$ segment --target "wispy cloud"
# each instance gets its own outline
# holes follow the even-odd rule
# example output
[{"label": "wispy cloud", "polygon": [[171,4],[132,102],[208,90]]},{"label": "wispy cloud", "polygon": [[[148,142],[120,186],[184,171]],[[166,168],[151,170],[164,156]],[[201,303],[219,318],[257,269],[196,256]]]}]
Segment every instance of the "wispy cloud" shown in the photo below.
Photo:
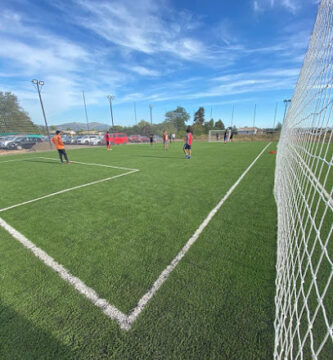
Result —
[{"label": "wispy cloud", "polygon": [[200,20],[195,18],[189,11],[173,12],[172,7],[168,7],[162,2],[158,3],[152,0],[148,0],[137,2],[125,0],[121,2],[117,1],[102,1],[97,3],[90,0],[75,0],[80,7],[79,15],[73,17],[76,24],[85,27],[109,42],[132,50],[146,54],[169,53],[173,56],[188,60],[199,60],[203,54],[207,54],[209,51],[204,43],[193,37],[189,33],[200,25]]},{"label": "wispy cloud", "polygon": [[[304,1],[311,1],[309,0],[253,0],[252,6],[255,12],[258,13],[270,10],[272,9],[281,8],[293,14],[294,14],[299,11],[304,3]],[[312,0],[315,4],[319,2],[319,0]]]}]

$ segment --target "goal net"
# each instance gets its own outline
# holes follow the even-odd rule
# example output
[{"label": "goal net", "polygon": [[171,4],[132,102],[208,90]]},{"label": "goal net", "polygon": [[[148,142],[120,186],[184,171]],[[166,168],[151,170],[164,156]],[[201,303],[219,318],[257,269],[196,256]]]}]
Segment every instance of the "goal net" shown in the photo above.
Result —
[{"label": "goal net", "polygon": [[[230,129],[225,129],[221,130],[209,130],[208,137],[208,142],[211,142],[230,141],[231,131]],[[226,139],[223,138],[227,137],[226,138]]]},{"label": "goal net", "polygon": [[275,299],[276,313],[274,325],[275,329],[275,340],[274,359],[328,359],[333,357],[333,264],[332,260],[333,250],[333,200],[332,196],[333,174],[333,107],[333,0],[321,0],[315,24],[307,52],[292,99],[291,103],[284,122],[278,147],[274,189],[278,212],[278,228],[276,294]]}]

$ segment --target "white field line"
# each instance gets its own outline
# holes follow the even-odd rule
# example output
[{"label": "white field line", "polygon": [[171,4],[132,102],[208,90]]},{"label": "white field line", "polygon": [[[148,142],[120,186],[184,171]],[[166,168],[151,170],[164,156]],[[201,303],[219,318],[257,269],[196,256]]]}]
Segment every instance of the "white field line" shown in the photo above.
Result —
[{"label": "white field line", "polygon": [[109,318],[114,319],[118,322],[121,328],[126,329],[128,328],[127,320],[127,316],[120,311],[115,307],[109,304],[106,300],[99,298],[94,290],[86,285],[78,278],[72,275],[68,270],[58,263],[44,251],[36,246],[23,235],[7,223],[0,217],[0,226],[6,230],[12,237],[19,241],[22,245],[28,249],[38,258],[44,262],[44,264],[51,268],[64,280],[74,287],[77,291],[83,295],[104,312]]},{"label": "white field line", "polygon": [[208,215],[201,224],[186,244],[172,261],[167,267],[160,275],[153,285],[151,289],[140,299],[137,305],[133,310],[128,317],[128,324],[130,327],[139,315],[144,309],[147,304],[161,286],[167,279],[171,273],[198,238],[202,232],[223,204],[229,197],[234,190],[267,148],[271,145],[271,141],[260,153],[238,179],[216,206]]},{"label": "white field line", "polygon": [[[110,177],[98,180],[88,183],[61,190],[60,191],[45,195],[44,196],[29,200],[24,202],[9,206],[5,208],[0,209],[0,213],[11,209],[31,203],[50,197],[58,195],[66,192],[93,185],[107,181],[133,173],[139,171],[139,169],[134,169],[118,167],[102,164],[87,163],[72,161],[74,163],[91,166],[99,166],[118,169],[123,170],[130,170],[128,172]],[[22,159],[14,160],[8,160],[11,161],[23,161],[29,159],[45,159],[57,161],[57,159],[44,157],[35,157],[33,158]]]},{"label": "white field line", "polygon": [[140,170],[133,170],[125,173],[106,178],[98,180],[88,183],[76,186],[62,190],[37,198],[30,200],[17,204],[4,208],[0,209],[0,213],[5,211],[25,205],[31,203],[42,200],[43,199],[55,196],[64,193],[81,188],[93,185],[104,182],[109,181],[113,179],[128,175],[136,172]]},{"label": "white field line", "polygon": [[2,163],[15,162],[34,159],[38,158],[40,157],[27,157],[29,158],[16,159],[1,161],[0,160],[0,164]]},{"label": "white field line", "polygon": [[253,161],[220,201],[216,206],[208,215],[186,244],[153,284],[152,288],[140,299],[137,305],[128,316],[124,314],[104,299],[99,298],[95,291],[87,286],[78,278],[70,274],[63,266],[59,264],[52,258],[42,250],[37,247],[20,233],[0,218],[0,226],[2,227],[17,240],[30,250],[48,266],[58,273],[62,278],[74,287],[83,295],[87,298],[103,311],[109,318],[116,320],[121,328],[125,330],[129,330],[134,322],[150,300],[169,276],[200,235],[223,204],[228,198],[244,177],[271,143],[269,143]]},{"label": "white field line", "polygon": [[[108,165],[102,164],[93,163],[89,163],[74,161],[70,161],[73,163],[74,163],[91,166],[96,166],[112,168],[123,170],[132,170],[139,171],[139,169],[135,169],[122,167]],[[55,161],[59,161],[58,159],[45,157],[38,157],[41,159],[46,159]]]}]

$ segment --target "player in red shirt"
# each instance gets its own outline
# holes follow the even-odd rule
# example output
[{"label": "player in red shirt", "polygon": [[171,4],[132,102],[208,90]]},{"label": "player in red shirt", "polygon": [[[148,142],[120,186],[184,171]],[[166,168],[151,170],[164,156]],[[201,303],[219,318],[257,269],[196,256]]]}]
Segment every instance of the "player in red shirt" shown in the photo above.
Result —
[{"label": "player in red shirt", "polygon": [[185,131],[187,132],[185,140],[185,144],[184,145],[183,150],[185,154],[185,158],[190,159],[191,157],[191,148],[193,136],[190,129],[189,128]]},{"label": "player in red shirt", "polygon": [[107,131],[105,135],[106,144],[107,146],[107,150],[112,150],[111,148],[110,137],[111,139],[109,132]]}]

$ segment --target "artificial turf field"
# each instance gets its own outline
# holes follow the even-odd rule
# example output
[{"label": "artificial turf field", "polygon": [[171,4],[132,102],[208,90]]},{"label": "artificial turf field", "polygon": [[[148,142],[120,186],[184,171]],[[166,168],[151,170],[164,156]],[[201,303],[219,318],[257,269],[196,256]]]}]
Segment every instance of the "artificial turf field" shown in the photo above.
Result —
[{"label": "artificial turf field", "polygon": [[[268,152],[276,147],[271,143],[206,227],[193,245],[137,318],[129,331],[122,330],[117,322],[106,315],[0,227],[0,359],[266,359],[271,359],[273,353],[276,244],[276,210],[273,192],[275,156]],[[57,158],[56,152],[0,158],[0,217],[123,313],[128,315],[194,233],[202,222],[267,144],[253,143],[194,143],[192,160],[184,159],[181,143],[173,143],[166,152],[160,144],[115,147],[109,152],[102,148],[68,150],[70,160],[87,163],[66,165],[45,158]],[[113,179],[79,188],[6,210],[2,209],[66,189],[109,178]],[[88,163],[109,165],[126,169],[86,165]],[[127,169],[139,169],[133,173]]]}]

